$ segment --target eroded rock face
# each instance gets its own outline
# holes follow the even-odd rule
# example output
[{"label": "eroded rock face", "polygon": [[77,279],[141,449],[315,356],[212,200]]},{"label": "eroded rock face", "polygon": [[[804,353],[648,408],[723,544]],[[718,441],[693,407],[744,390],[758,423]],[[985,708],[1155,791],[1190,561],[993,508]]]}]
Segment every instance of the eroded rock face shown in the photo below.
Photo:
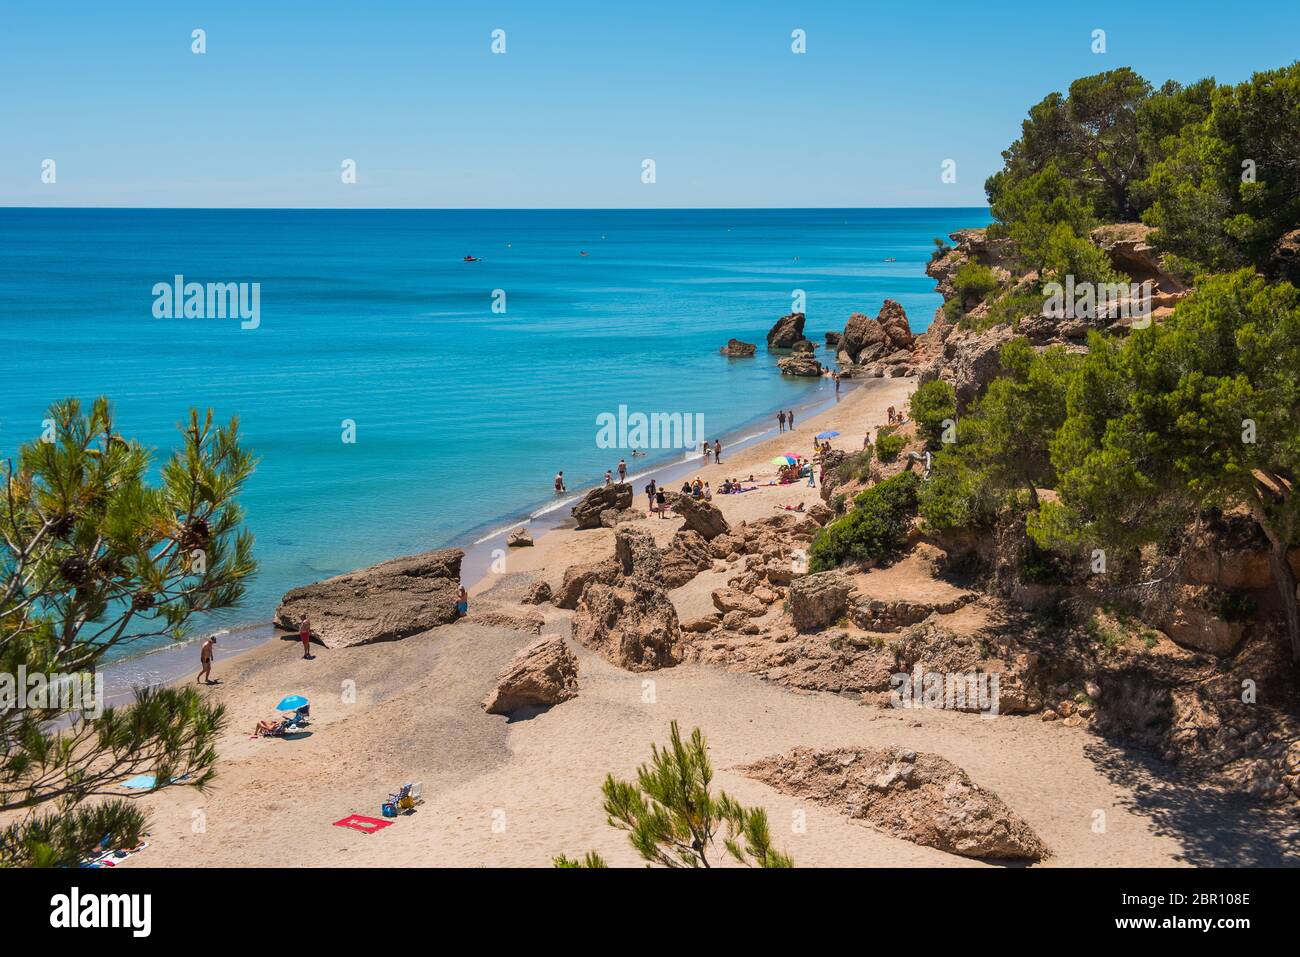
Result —
[{"label": "eroded rock face", "polygon": [[734,358],[747,357],[751,357],[755,355],[756,351],[756,345],[734,338],[730,338],[728,342],[720,351],[723,355]]},{"label": "eroded rock face", "polygon": [[602,526],[602,513],[608,510],[621,511],[631,509],[633,501],[633,489],[629,483],[613,483],[594,488],[588,492],[578,504],[572,507],[571,512],[577,523],[577,529],[594,529]]},{"label": "eroded rock face", "polygon": [[658,583],[662,581],[663,564],[662,557],[652,535],[643,529],[635,528],[619,528],[616,533],[615,544],[615,560],[620,567],[621,576],[642,579],[651,583]]},{"label": "eroded rock face", "polygon": [[573,622],[573,638],[618,666],[634,672],[651,671],[678,664],[677,646],[682,635],[675,607],[662,588],[642,580],[629,578],[614,586],[593,582],[584,588]]},{"label": "eroded rock face", "polygon": [[826,627],[846,616],[849,608],[849,601],[854,589],[851,581],[840,572],[828,571],[793,579],[789,586],[790,612],[796,629],[800,631],[810,631]]},{"label": "eroded rock face", "polygon": [[710,502],[680,494],[673,502],[673,508],[684,520],[683,530],[693,530],[708,541],[728,532],[731,528],[720,510]]},{"label": "eroded rock face", "polygon": [[944,377],[952,382],[959,406],[964,408],[980,394],[1001,369],[1001,349],[1015,336],[1011,328],[1004,325],[977,332],[961,329],[950,335],[944,345]]},{"label": "eroded rock face", "polygon": [[565,570],[560,588],[554,595],[552,600],[557,607],[565,609],[576,609],[583,591],[588,584],[594,582],[612,584],[618,581],[621,571],[619,563],[611,559],[603,562],[571,566]]},{"label": "eroded rock face", "polygon": [[767,335],[766,341],[769,349],[786,349],[793,348],[796,343],[804,339],[805,313],[791,313],[777,321]]},{"label": "eroded rock face", "polygon": [[799,748],[738,769],[786,794],[822,804],[902,839],[964,857],[995,860],[1040,860],[1050,853],[1036,833],[995,794],[973,783],[966,772],[941,756],[898,748],[821,750]]},{"label": "eroded rock face", "polygon": [[532,583],[524,597],[520,599],[522,604],[529,604],[538,605],[551,602],[553,597],[552,589],[548,582],[543,580]]},{"label": "eroded rock face", "polygon": [[708,542],[697,532],[691,529],[683,529],[676,534],[662,554],[662,577],[664,586],[670,589],[682,586],[694,578],[701,572],[711,568],[713,561]]},{"label": "eroded rock face", "polygon": [[529,644],[519,652],[499,677],[496,689],[483,700],[482,706],[489,714],[510,714],[524,707],[542,707],[551,706],[575,697],[578,692],[578,662],[559,635],[546,635]]},{"label": "eroded rock face", "polygon": [[455,621],[462,555],[461,549],[446,549],[400,558],[286,592],[277,608],[274,620],[278,628],[297,632],[303,614],[309,617],[313,635],[329,648],[342,648],[404,638]]},{"label": "eroded rock face", "polygon": [[534,541],[526,528],[520,528],[510,533],[507,539],[507,548],[524,547],[530,547],[534,545]]}]

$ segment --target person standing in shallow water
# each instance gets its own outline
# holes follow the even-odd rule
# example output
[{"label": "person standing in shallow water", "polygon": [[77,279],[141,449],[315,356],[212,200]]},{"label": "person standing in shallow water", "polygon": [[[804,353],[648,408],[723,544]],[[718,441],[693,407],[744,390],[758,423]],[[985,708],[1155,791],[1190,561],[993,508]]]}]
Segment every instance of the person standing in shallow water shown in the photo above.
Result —
[{"label": "person standing in shallow water", "polygon": [[556,494],[564,493],[566,490],[562,471],[557,473],[554,482],[554,487]]},{"label": "person standing in shallow water", "polygon": [[722,448],[719,440],[715,438],[714,445],[714,458],[715,464],[721,464],[721,452]]},{"label": "person standing in shallow water", "polygon": [[788,428],[793,431],[794,425],[794,410],[789,410],[787,413],[787,418]]},{"label": "person standing in shallow water", "polygon": [[786,415],[784,410],[780,410],[777,415],[779,426],[779,431],[783,433],[785,431],[786,423]]}]

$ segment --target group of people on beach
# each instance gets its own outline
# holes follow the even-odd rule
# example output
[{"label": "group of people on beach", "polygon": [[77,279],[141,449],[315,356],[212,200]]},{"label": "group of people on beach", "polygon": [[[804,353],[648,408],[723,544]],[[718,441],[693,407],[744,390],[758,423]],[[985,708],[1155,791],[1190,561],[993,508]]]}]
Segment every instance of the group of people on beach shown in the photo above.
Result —
[{"label": "group of people on beach", "polygon": [[794,426],[794,419],[795,415],[794,410],[780,410],[777,415],[779,430],[782,433],[788,430],[793,430]]},{"label": "group of people on beach", "polygon": [[721,464],[721,454],[722,448],[719,440],[715,439],[711,446],[707,440],[702,443],[702,452],[704,460],[707,463],[710,457],[710,453],[712,453],[714,464]]}]

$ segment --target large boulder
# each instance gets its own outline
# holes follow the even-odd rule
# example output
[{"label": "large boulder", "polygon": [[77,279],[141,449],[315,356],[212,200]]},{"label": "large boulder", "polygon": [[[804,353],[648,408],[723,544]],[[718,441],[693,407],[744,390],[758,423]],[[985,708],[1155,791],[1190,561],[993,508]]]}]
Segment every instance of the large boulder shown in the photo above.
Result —
[{"label": "large boulder", "polygon": [[507,547],[511,548],[524,547],[530,547],[534,545],[534,541],[526,527],[521,527],[510,533],[507,539]]},{"label": "large boulder", "polygon": [[539,605],[551,602],[553,597],[553,592],[549,583],[544,580],[539,580],[531,585],[526,593],[520,600],[522,604],[528,604]]},{"label": "large boulder", "polygon": [[508,714],[525,707],[548,707],[577,696],[578,661],[559,635],[546,635],[534,641],[519,652],[499,677],[496,689],[483,700],[482,706],[489,714]]},{"label": "large boulder", "polygon": [[854,588],[852,583],[842,572],[828,571],[792,579],[789,588],[790,610],[795,628],[799,631],[810,631],[827,627],[846,617]]},{"label": "large boulder", "polygon": [[802,311],[784,316],[776,322],[767,335],[767,345],[769,349],[791,349],[798,342],[805,339],[804,333],[805,315]]},{"label": "large boulder", "polygon": [[552,600],[557,607],[564,609],[576,609],[582,594],[587,585],[594,582],[613,584],[617,582],[621,575],[621,568],[618,562],[611,559],[601,562],[569,566],[565,571],[559,590],[554,593]]},{"label": "large boulder", "polygon": [[684,520],[683,530],[688,529],[695,531],[708,541],[728,532],[730,528],[720,509],[709,502],[686,495],[678,495],[672,506]]},{"label": "large boulder", "polygon": [[1039,860],[1051,853],[1036,833],[995,794],[973,783],[966,772],[941,756],[896,748],[821,749],[797,748],[787,753],[769,757],[739,770],[789,795],[827,806],[896,837],[963,857],[994,860]]},{"label": "large boulder", "polygon": [[916,341],[903,307],[895,301],[886,298],[876,320],[857,312],[850,317],[839,344],[839,350],[847,354],[853,363],[864,364],[903,351],[910,352]]},{"label": "large boulder", "polygon": [[796,353],[796,354],[780,359],[777,364],[781,374],[799,377],[817,378],[823,374],[824,370],[820,362],[809,353]]},{"label": "large boulder", "polygon": [[577,523],[577,529],[592,529],[602,527],[602,512],[609,510],[621,511],[632,508],[633,498],[633,489],[630,483],[612,483],[591,489],[578,504],[572,507],[571,512]]},{"label": "large boulder", "polygon": [[755,356],[757,346],[732,337],[728,342],[720,351],[723,355],[734,358]]},{"label": "large boulder", "polygon": [[275,612],[274,623],[279,628],[297,632],[303,614],[309,617],[313,635],[329,648],[342,648],[404,638],[456,620],[461,563],[464,553],[459,549],[443,549],[400,558],[286,592]]},{"label": "large boulder", "polygon": [[615,560],[620,567],[621,576],[641,579],[650,583],[661,582],[663,570],[663,562],[661,554],[652,535],[642,528],[624,528],[617,529],[615,540]]},{"label": "large boulder", "polygon": [[677,647],[682,635],[675,606],[661,587],[640,579],[626,578],[617,587],[596,582],[584,588],[572,625],[574,639],[616,665],[631,671],[642,672],[673,666],[679,662]]}]

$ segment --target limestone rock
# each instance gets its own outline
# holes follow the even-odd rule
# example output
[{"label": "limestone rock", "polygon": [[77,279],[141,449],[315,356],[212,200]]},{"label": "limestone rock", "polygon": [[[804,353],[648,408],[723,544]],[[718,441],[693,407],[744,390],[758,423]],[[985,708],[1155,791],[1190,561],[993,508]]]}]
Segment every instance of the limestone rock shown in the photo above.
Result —
[{"label": "limestone rock", "polygon": [[521,527],[510,534],[507,539],[507,547],[530,547],[534,545],[534,541],[526,528]]},{"label": "limestone rock", "polygon": [[680,494],[674,501],[673,508],[684,520],[683,530],[689,529],[701,535],[707,542],[729,532],[730,527],[720,509],[709,502]]},{"label": "limestone rock", "polygon": [[553,597],[553,602],[557,607],[565,609],[576,609],[583,591],[587,585],[593,582],[600,582],[606,584],[613,584],[619,580],[621,572],[620,564],[612,559],[603,562],[569,566],[565,571],[560,587]]},{"label": "limestone rock", "polygon": [[495,714],[509,714],[523,707],[542,707],[551,706],[575,697],[578,692],[578,662],[559,635],[546,635],[529,644],[519,652],[499,677],[497,687],[482,703],[483,710]]},{"label": "limestone rock", "polygon": [[960,856],[994,860],[1040,860],[1050,852],[1035,832],[994,793],[973,783],[966,772],[939,755],[896,748],[870,748],[823,750],[797,748],[785,754],[769,757],[739,770],[787,794],[827,806],[899,838]]},{"label": "limestone rock", "polygon": [[809,631],[829,626],[845,616],[848,610],[850,596],[853,592],[852,582],[844,575],[836,571],[828,571],[792,579],[789,588],[790,611],[795,628],[799,631]]},{"label": "limestone rock", "polygon": [[694,579],[699,573],[712,568],[712,559],[708,542],[697,532],[691,529],[683,529],[676,534],[662,554],[662,579],[665,587],[669,589],[679,587]]},{"label": "limestone rock", "polygon": [[553,597],[552,589],[548,582],[542,580],[534,583],[530,586],[528,591],[522,599],[521,597],[521,603],[538,605],[551,602]]},{"label": "limestone rock", "polygon": [[681,639],[680,625],[675,607],[662,588],[639,579],[623,579],[618,587],[595,582],[588,584],[582,594],[573,622],[573,638],[618,666],[631,671],[641,672],[670,667],[678,662],[677,646]]},{"label": "limestone rock", "polygon": [[529,632],[535,635],[540,635],[544,626],[544,619],[539,613],[526,611],[515,613],[500,609],[488,609],[474,612],[465,620],[470,623],[499,628]]},{"label": "limestone rock", "polygon": [[576,521],[578,529],[591,529],[601,527],[601,513],[609,509],[620,510],[631,509],[633,502],[633,489],[629,483],[613,483],[594,488],[588,492],[578,504],[572,507],[571,512]]},{"label": "limestone rock", "polygon": [[658,583],[662,580],[663,564],[662,557],[651,533],[641,528],[621,528],[616,531],[615,544],[615,560],[620,567],[621,576],[645,580],[651,583]]},{"label": "limestone rock", "polygon": [[455,621],[463,553],[460,549],[445,549],[399,558],[286,592],[276,610],[274,621],[279,628],[297,632],[303,614],[309,617],[313,635],[329,648],[341,648],[403,638]]},{"label": "limestone rock", "polygon": [[735,338],[731,338],[726,345],[719,351],[724,355],[732,358],[747,357],[751,357],[755,355],[756,351],[756,345],[744,342]]},{"label": "limestone rock", "polygon": [[767,335],[766,341],[769,349],[792,349],[796,342],[804,339],[805,314],[800,312],[790,314],[783,317],[776,322]]},{"label": "limestone rock", "polygon": [[820,377],[824,371],[821,363],[808,353],[798,353],[778,360],[778,368],[782,374],[798,377],[809,377],[813,378]]}]

